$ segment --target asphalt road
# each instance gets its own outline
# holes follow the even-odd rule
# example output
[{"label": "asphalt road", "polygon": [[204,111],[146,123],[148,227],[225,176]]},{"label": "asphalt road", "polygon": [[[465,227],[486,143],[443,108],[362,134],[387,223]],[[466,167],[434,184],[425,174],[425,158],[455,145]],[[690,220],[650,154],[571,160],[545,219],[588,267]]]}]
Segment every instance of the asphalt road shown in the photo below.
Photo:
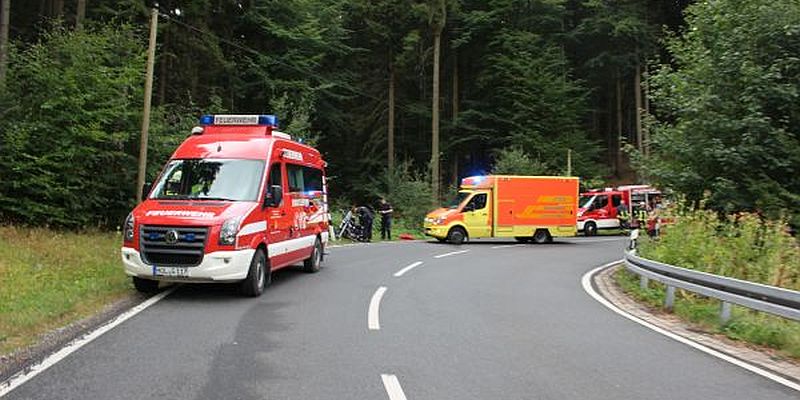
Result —
[{"label": "asphalt road", "polygon": [[[276,273],[271,288],[259,299],[240,298],[233,288],[220,286],[186,286],[76,352],[7,395],[6,399],[306,399],[398,399],[397,384],[408,399],[798,399],[798,393],[743,369],[685,346],[611,312],[581,290],[581,276],[594,267],[620,258],[624,240],[612,238],[575,238],[548,245],[520,245],[491,241],[454,246],[435,243],[397,243],[333,248],[317,275],[291,270]],[[377,329],[368,329],[368,308],[379,287],[386,287],[378,304]],[[423,262],[398,278],[393,274],[416,262]]]}]

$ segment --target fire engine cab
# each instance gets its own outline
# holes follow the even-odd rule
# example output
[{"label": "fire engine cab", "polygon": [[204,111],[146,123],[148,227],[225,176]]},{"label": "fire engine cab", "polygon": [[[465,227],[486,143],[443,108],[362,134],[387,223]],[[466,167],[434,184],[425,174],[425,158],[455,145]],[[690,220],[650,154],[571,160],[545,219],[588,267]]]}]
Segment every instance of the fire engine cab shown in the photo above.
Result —
[{"label": "fire engine cab", "polygon": [[142,188],[143,200],[129,215],[124,223],[122,257],[125,271],[140,292],[156,291],[160,282],[202,282],[239,283],[242,294],[259,297],[270,282],[271,272],[302,262],[306,272],[319,271],[328,237],[329,220],[324,160],[316,149],[293,140],[289,135],[277,131],[278,119],[271,115],[206,115],[172,155],[155,182]]}]

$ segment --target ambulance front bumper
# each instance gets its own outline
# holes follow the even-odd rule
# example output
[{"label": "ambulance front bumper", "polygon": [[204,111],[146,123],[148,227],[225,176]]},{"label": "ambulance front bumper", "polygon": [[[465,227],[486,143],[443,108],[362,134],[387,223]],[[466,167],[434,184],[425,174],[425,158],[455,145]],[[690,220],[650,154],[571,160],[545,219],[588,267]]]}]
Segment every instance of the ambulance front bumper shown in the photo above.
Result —
[{"label": "ambulance front bumper", "polygon": [[446,238],[448,233],[448,226],[433,225],[425,224],[424,227],[424,231],[425,235],[440,239]]},{"label": "ambulance front bumper", "polygon": [[122,260],[124,265],[125,273],[130,276],[169,282],[234,282],[244,280],[247,276],[251,261],[255,252],[255,249],[248,249],[232,251],[219,251],[205,254],[201,263],[196,266],[186,268],[186,275],[179,277],[155,275],[153,265],[146,264],[142,259],[139,252],[135,249],[122,247]]}]

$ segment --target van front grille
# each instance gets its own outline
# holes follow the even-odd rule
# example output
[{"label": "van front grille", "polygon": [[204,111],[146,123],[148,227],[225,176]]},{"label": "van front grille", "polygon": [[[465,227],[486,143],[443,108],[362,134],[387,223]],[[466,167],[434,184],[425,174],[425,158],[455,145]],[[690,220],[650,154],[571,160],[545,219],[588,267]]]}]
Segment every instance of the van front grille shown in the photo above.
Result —
[{"label": "van front grille", "polygon": [[145,263],[158,266],[179,266],[190,267],[199,265],[202,261],[209,227],[178,227],[145,225],[140,228],[140,246],[143,259]]}]

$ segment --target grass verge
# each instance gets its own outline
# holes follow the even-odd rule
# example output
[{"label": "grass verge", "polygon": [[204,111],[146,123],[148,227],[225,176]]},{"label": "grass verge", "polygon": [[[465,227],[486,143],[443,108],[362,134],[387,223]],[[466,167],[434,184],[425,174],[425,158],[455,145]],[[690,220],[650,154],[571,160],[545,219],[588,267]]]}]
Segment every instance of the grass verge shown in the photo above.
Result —
[{"label": "grass verge", "polygon": [[130,281],[122,271],[119,254],[120,238],[115,232],[104,232],[69,233],[37,228],[23,228],[0,225],[0,354],[7,354],[17,349],[34,343],[41,334],[96,313],[106,305],[132,291]]},{"label": "grass verge", "polygon": [[[725,324],[721,324],[719,318],[720,302],[714,299],[709,299],[678,289],[676,295],[673,312],[683,320],[687,321],[706,332],[722,334],[731,339],[764,346],[774,349],[780,353],[796,360],[800,360],[800,323],[737,306],[732,307],[732,318]],[[621,267],[614,275],[615,280],[625,293],[653,308],[662,308],[666,290],[663,284],[651,281],[648,288],[643,290],[639,285],[639,277]]]}]

